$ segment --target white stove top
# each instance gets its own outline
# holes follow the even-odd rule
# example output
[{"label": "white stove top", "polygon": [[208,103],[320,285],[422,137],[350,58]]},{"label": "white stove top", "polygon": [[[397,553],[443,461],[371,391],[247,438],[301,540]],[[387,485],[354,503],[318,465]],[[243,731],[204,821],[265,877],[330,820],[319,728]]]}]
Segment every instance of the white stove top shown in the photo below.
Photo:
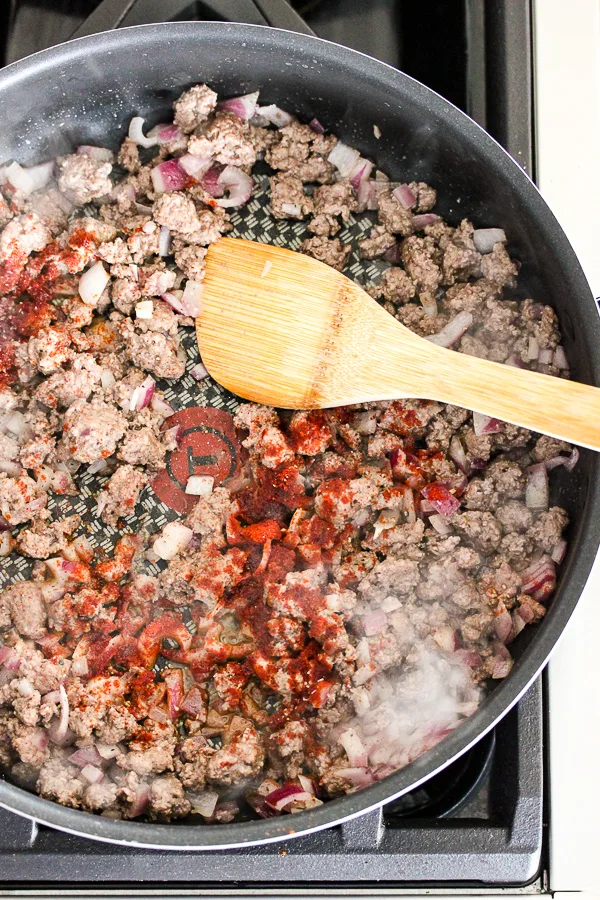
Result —
[{"label": "white stove top", "polygon": [[[563,226],[583,266],[595,296],[600,298],[600,231],[594,221],[600,206],[600,0],[534,0],[534,38],[537,181],[542,193]],[[550,889],[555,892],[589,892],[600,897],[600,581],[600,562],[598,558],[580,603],[549,665],[550,745]]]}]

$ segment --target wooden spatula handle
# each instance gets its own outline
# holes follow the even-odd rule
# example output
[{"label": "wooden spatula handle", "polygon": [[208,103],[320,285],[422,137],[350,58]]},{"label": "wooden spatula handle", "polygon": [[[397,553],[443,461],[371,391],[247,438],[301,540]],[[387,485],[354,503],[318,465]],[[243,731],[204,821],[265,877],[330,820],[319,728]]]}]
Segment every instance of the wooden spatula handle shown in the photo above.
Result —
[{"label": "wooden spatula handle", "polygon": [[[541,432],[591,449],[600,450],[600,388],[489,361],[429,344],[423,354],[419,383],[421,397],[462,406],[532,430]],[[395,362],[402,368],[402,353]]]}]

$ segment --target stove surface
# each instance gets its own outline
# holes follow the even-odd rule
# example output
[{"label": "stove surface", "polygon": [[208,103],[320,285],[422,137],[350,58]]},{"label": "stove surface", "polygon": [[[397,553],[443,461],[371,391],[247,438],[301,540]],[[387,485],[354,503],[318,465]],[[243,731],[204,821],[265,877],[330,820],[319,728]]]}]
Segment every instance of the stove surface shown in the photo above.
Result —
[{"label": "stove surface", "polygon": [[[101,883],[103,892],[130,893],[179,887],[203,894],[218,890],[242,894],[274,890],[284,885],[287,894],[366,890],[371,886],[391,891],[471,889],[517,886],[524,892],[539,892],[545,861],[545,815],[543,774],[544,726],[540,680],[498,726],[457,762],[412,792],[373,813],[319,833],[263,847],[197,853],[149,851],[103,844],[60,833],[0,809],[0,896],[20,890],[52,893],[52,884],[80,897]],[[293,6],[318,36],[357,48],[404,70],[463,108],[505,145],[526,170],[532,172],[531,85],[529,2],[512,0],[508,10],[482,0],[431,0],[428,4],[412,0],[295,0]],[[3,64],[68,39],[98,4],[97,0],[12,0],[0,11]],[[124,26],[173,19],[225,20],[267,24],[267,20],[252,0],[214,0],[191,3],[186,0],[141,0],[123,20]]]}]

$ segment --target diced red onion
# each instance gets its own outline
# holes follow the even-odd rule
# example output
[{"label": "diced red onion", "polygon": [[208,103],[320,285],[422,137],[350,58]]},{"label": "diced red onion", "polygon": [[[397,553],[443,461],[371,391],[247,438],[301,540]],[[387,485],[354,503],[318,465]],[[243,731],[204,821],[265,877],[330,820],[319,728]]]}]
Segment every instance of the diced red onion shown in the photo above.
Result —
[{"label": "diced red onion", "polygon": [[173,123],[162,123],[153,127],[148,133],[148,139],[156,138],[159,145],[170,143],[183,139],[185,142],[185,137],[177,125]]},{"label": "diced red onion", "polygon": [[256,108],[257,115],[279,128],[285,127],[294,121],[294,117],[274,104]]},{"label": "diced red onion", "polygon": [[22,696],[26,698],[32,696],[34,692],[34,688],[28,678],[23,678],[18,681],[16,686],[18,693]]},{"label": "diced red onion", "polygon": [[383,258],[394,265],[396,265],[401,262],[401,247],[399,242],[392,247],[385,253]]},{"label": "diced red onion", "polygon": [[103,760],[110,760],[116,758],[122,750],[118,745],[110,745],[98,742],[96,748],[99,755]]},{"label": "diced red onion", "polygon": [[78,288],[79,294],[84,304],[94,307],[98,302],[110,278],[109,274],[104,268],[102,261],[98,261],[80,276]]},{"label": "diced red onion", "polygon": [[100,379],[102,387],[105,389],[112,387],[116,382],[115,376],[113,374],[110,370],[106,368],[102,370]]},{"label": "diced red onion", "polygon": [[442,515],[447,517],[452,515],[457,511],[460,506],[460,501],[451,493],[446,485],[442,482],[435,482],[422,489],[421,493],[436,511]]},{"label": "diced red onion", "polygon": [[417,199],[408,184],[401,184],[392,192],[394,197],[404,209],[411,209],[416,205]]},{"label": "diced red onion", "polygon": [[159,193],[182,190],[188,184],[189,180],[188,174],[181,165],[178,159],[170,159],[159,164],[151,169],[151,177],[155,191]]},{"label": "diced red onion", "polygon": [[413,490],[409,488],[405,489],[403,498],[404,502],[404,508],[407,518],[407,522],[411,524],[415,523],[417,518],[414,494]]},{"label": "diced red onion", "polygon": [[352,767],[365,767],[368,763],[368,758],[366,749],[361,739],[354,728],[349,728],[338,736],[338,741],[344,749]]},{"label": "diced red onion", "polygon": [[556,367],[562,370],[568,370],[569,366],[565,351],[563,345],[558,345],[553,355],[552,364]]},{"label": "diced red onion", "polygon": [[202,307],[202,285],[198,282],[188,279],[185,286],[181,300],[181,304],[184,311],[184,315],[190,316],[196,318],[201,315]]},{"label": "diced red onion", "polygon": [[170,255],[171,251],[171,234],[169,228],[161,225],[159,235],[159,255],[162,257],[166,257]]},{"label": "diced red onion", "polygon": [[419,293],[419,299],[423,307],[424,312],[427,317],[433,318],[437,317],[438,313],[437,300],[428,292]]},{"label": "diced red onion", "polygon": [[442,218],[438,215],[433,213],[424,213],[412,217],[412,225],[415,230],[423,230],[427,226],[438,222]]},{"label": "diced red onion", "polygon": [[193,812],[197,813],[209,819],[214,813],[219,797],[218,793],[209,790],[197,793],[189,790],[186,795],[191,804]]},{"label": "diced red onion", "polygon": [[555,545],[552,551],[551,556],[552,560],[557,564],[561,564],[565,557],[567,549],[567,543],[565,539],[560,539]]},{"label": "diced red onion", "polygon": [[538,359],[540,351],[539,345],[535,337],[530,337],[528,342],[527,359],[531,361],[534,361]]},{"label": "diced red onion", "polygon": [[205,173],[212,167],[214,161],[209,157],[197,157],[190,154],[185,154],[177,159],[181,167],[185,172],[189,176],[195,180],[200,182]]},{"label": "diced red onion", "polygon": [[455,651],[454,656],[460,660],[465,665],[475,668],[479,667],[482,663],[482,658],[478,652],[464,648],[460,648]]},{"label": "diced red onion", "polygon": [[523,580],[521,587],[522,592],[530,595],[535,599],[546,599],[554,588],[556,579],[556,573],[554,561],[548,556],[543,556],[520,574]]},{"label": "diced red onion", "polygon": [[[6,532],[11,530],[11,528],[10,524],[5,518],[5,517],[0,515],[0,532]],[[1,665],[1,660],[0,663]]]},{"label": "diced red onion", "polygon": [[496,243],[506,243],[506,236],[504,230],[497,228],[486,228],[482,229],[476,229],[473,233],[473,241],[478,252],[484,254],[490,253]]},{"label": "diced red onion", "polygon": [[69,720],[69,701],[64,687],[61,683],[59,687],[60,703],[60,718],[57,730],[55,735],[57,743],[64,739],[67,733]]},{"label": "diced red onion", "polygon": [[388,620],[386,614],[382,609],[371,609],[361,618],[366,636],[371,636],[382,632],[386,630],[388,625]]},{"label": "diced red onion", "polygon": [[316,796],[316,791],[314,782],[312,779],[301,774],[298,775],[298,780],[303,790],[315,796]]},{"label": "diced red onion", "polygon": [[426,340],[443,347],[449,348],[459,340],[471,326],[473,322],[473,317],[471,313],[465,312],[460,312],[452,319],[447,324],[438,334],[426,338]]},{"label": "diced red onion", "polygon": [[150,299],[140,301],[136,304],[135,309],[135,314],[137,319],[151,319],[153,315],[154,311],[153,301]]},{"label": "diced red onion", "polygon": [[527,602],[523,602],[516,611],[517,616],[522,619],[525,624],[529,624],[535,618],[535,614],[531,607]]},{"label": "diced red onion", "polygon": [[429,522],[437,533],[443,536],[452,533],[452,527],[443,516],[436,513],[429,517]]},{"label": "diced red onion", "polygon": [[197,496],[207,496],[212,493],[214,484],[214,477],[210,476],[190,476],[187,481],[185,490],[185,494]]},{"label": "diced red onion", "polygon": [[513,628],[513,624],[511,616],[507,610],[504,610],[494,617],[494,628],[499,640],[503,642],[507,642],[511,634]]},{"label": "diced red onion", "polygon": [[281,208],[282,212],[287,216],[293,216],[298,217],[302,215],[302,210],[300,204],[288,203],[282,203]]},{"label": "diced red onion", "polygon": [[10,412],[2,424],[4,429],[11,432],[19,441],[27,436],[31,436],[24,414],[17,410]]},{"label": "diced red onion", "polygon": [[164,398],[155,393],[152,398],[150,405],[153,410],[165,418],[167,418],[174,414],[175,410]]},{"label": "diced red onion", "polygon": [[73,675],[83,676],[88,674],[89,668],[87,658],[83,657],[72,661],[71,671]]},{"label": "diced red onion", "polygon": [[450,439],[449,452],[450,457],[461,471],[465,474],[468,474],[469,470],[469,466],[465,451],[461,440],[456,434]]},{"label": "diced red onion", "polygon": [[132,398],[137,394],[135,405],[135,410],[140,411],[147,407],[150,403],[154,394],[156,385],[154,380],[148,375],[133,393]]},{"label": "diced red onion", "polygon": [[544,365],[548,365],[552,364],[553,356],[553,351],[549,349],[544,349],[539,352],[538,358],[538,362]]},{"label": "diced red onion", "polygon": [[259,90],[252,93],[235,97],[222,101],[217,104],[217,109],[223,111],[231,113],[244,121],[248,121],[255,115],[259,94]]},{"label": "diced red onion", "polygon": [[197,381],[201,381],[205,379],[209,374],[207,370],[202,363],[198,363],[191,369],[189,374]]},{"label": "diced red onion", "polygon": [[368,180],[373,169],[374,165],[372,162],[359,156],[359,157],[349,176],[350,183],[355,190],[358,190],[360,183]]},{"label": "diced red onion", "polygon": [[88,765],[94,766],[101,765],[102,761],[102,757],[95,746],[79,749],[69,756],[69,761],[74,764],[82,768]]},{"label": "diced red onion", "polygon": [[184,712],[193,717],[198,717],[204,713],[205,705],[203,697],[199,687],[195,685],[190,688],[190,689],[185,696],[180,706],[181,711]]},{"label": "diced red onion", "polygon": [[223,164],[217,163],[212,165],[204,174],[201,181],[202,187],[214,198],[219,198],[223,196],[224,192],[224,188],[220,182],[220,175],[224,168]]},{"label": "diced red onion", "polygon": [[336,769],[336,776],[358,788],[363,788],[374,782],[374,775],[365,767],[347,767],[349,768]]},{"label": "diced red onion", "polygon": [[0,533],[0,557],[4,558],[10,555],[14,548],[14,541],[9,531],[4,531]]},{"label": "diced red onion", "polygon": [[325,134],[325,129],[317,118],[313,118],[308,124],[312,131],[318,134]]},{"label": "diced red onion", "polygon": [[454,629],[449,626],[435,629],[432,633],[432,638],[441,649],[447,652],[453,652],[456,648],[456,633]]},{"label": "diced red onion", "polygon": [[27,195],[32,193],[45,187],[51,179],[54,169],[54,161],[50,161],[28,168],[21,167],[19,163],[15,162],[11,163],[6,169],[6,180],[16,189]]},{"label": "diced red onion", "polygon": [[540,463],[529,467],[525,496],[525,501],[528,508],[535,510],[544,510],[548,509],[549,499],[549,483],[547,470],[545,463]]},{"label": "diced red onion", "polygon": [[305,791],[297,785],[289,784],[275,790],[264,799],[269,806],[277,811],[281,811],[285,807],[294,802],[300,802],[313,799],[313,795]]},{"label": "diced red onion", "polygon": [[147,784],[141,783],[136,789],[135,800],[129,815],[134,818],[144,813],[148,806],[150,797],[150,789]]},{"label": "diced red onion", "polygon": [[180,523],[176,522],[170,522],[165,525],[161,535],[154,543],[152,548],[157,555],[162,559],[169,560],[173,558],[188,545],[193,536],[193,531]]},{"label": "diced red onion", "polygon": [[573,470],[577,463],[579,459],[580,454],[578,448],[574,447],[569,458],[565,461],[564,466],[570,473]]},{"label": "diced red onion", "polygon": [[357,686],[361,686],[373,678],[377,671],[376,665],[372,662],[358,667],[352,677],[353,684]]},{"label": "diced red onion", "polygon": [[242,205],[248,201],[252,195],[253,183],[251,176],[235,166],[228,165],[223,169],[218,178],[218,182],[224,192],[229,193],[227,198],[217,200],[218,205],[224,208],[237,207]]},{"label": "diced red onion", "polygon": [[130,123],[128,134],[129,138],[138,144],[146,148],[149,148],[155,146],[159,143],[157,134],[146,137],[143,132],[143,128],[145,121],[144,117],[133,117]]},{"label": "diced red onion", "polygon": [[473,411],[473,425],[475,435],[479,436],[487,434],[492,434],[502,432],[502,422],[498,419]]},{"label": "diced red onion", "polygon": [[503,364],[518,368],[525,368],[523,361],[516,355],[512,354],[507,360]]},{"label": "diced red onion", "polygon": [[340,141],[338,141],[328,156],[328,160],[338,171],[343,178],[348,178],[353,170],[360,157],[359,151],[353,148],[348,146]]},{"label": "diced red onion", "polygon": [[154,707],[150,709],[148,714],[150,718],[159,723],[165,724],[171,720],[168,714],[163,708],[159,707]]},{"label": "diced red onion", "polygon": [[100,162],[113,162],[113,153],[110,149],[91,145],[80,145],[75,152],[79,155],[84,155]]}]

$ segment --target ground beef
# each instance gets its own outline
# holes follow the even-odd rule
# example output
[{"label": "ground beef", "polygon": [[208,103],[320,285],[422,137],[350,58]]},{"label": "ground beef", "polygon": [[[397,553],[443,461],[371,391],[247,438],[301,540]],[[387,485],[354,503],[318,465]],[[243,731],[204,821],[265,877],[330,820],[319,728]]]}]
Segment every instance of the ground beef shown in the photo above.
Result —
[{"label": "ground beef", "polygon": [[[353,221],[364,198],[328,159],[338,140],[296,120],[281,128],[225,112],[211,87],[196,84],[176,101],[174,138],[147,150],[126,137],[113,173],[111,151],[104,162],[79,153],[58,160],[58,186],[0,201],[1,316],[14,352],[0,396],[0,551],[11,577],[0,581],[0,762],[14,782],[58,802],[105,816],[169,821],[199,810],[209,824],[229,821],[253,808],[263,812],[269,793],[292,782],[306,790],[282,812],[298,812],[405,765],[454,728],[477,708],[489,680],[507,676],[512,664],[509,647],[524,623],[543,618],[557,579],[554,559],[562,557],[567,515],[561,508],[528,509],[530,464],[572,455],[570,445],[502,422],[493,434],[475,435],[472,412],[423,400],[384,401],[331,410],[285,411],[247,403],[236,408],[230,458],[208,427],[210,478],[202,496],[179,495],[180,513],[159,511],[149,490],[139,523],[131,517],[147,484],[159,494],[167,479],[183,487],[198,465],[187,425],[169,423],[175,409],[197,405],[209,384],[181,380],[193,348],[192,319],[175,311],[187,280],[202,281],[207,247],[234,226],[252,229],[256,203],[231,211],[206,189],[226,165],[250,171],[259,154],[269,170],[272,219],[305,220],[303,251],[340,270],[359,257],[378,261],[362,269],[378,283],[364,287],[393,317],[423,337],[438,333],[458,312],[469,311],[474,322],[455,347],[462,352],[558,374],[557,368],[529,360],[530,345],[553,351],[561,341],[558,319],[548,306],[512,295],[517,269],[502,242],[482,256],[475,249],[472,224],[414,220],[436,204],[436,190],[422,181],[394,191],[383,172],[374,173],[379,209],[358,225],[365,239],[352,243]],[[154,166],[187,153],[212,160],[210,171],[177,191],[156,192]],[[110,281],[93,307],[80,301],[79,276],[99,259]],[[92,785],[70,756],[88,752],[105,777]],[[68,514],[95,491],[97,518]],[[169,229],[169,256],[159,257],[161,229]],[[262,192],[266,177],[257,171],[255,187]],[[129,535],[121,518],[143,530]],[[231,397],[215,404],[232,410]]]},{"label": "ground beef", "polygon": [[304,241],[300,247],[300,251],[341,271],[345,266],[352,250],[351,245],[342,243],[338,238],[331,240],[325,237],[315,236]]},{"label": "ground beef", "polygon": [[103,197],[110,193],[112,186],[109,176],[112,170],[112,163],[99,161],[85,154],[73,154],[65,157],[59,164],[60,172],[58,181],[59,189],[76,202],[80,204],[88,203],[97,198]]}]

